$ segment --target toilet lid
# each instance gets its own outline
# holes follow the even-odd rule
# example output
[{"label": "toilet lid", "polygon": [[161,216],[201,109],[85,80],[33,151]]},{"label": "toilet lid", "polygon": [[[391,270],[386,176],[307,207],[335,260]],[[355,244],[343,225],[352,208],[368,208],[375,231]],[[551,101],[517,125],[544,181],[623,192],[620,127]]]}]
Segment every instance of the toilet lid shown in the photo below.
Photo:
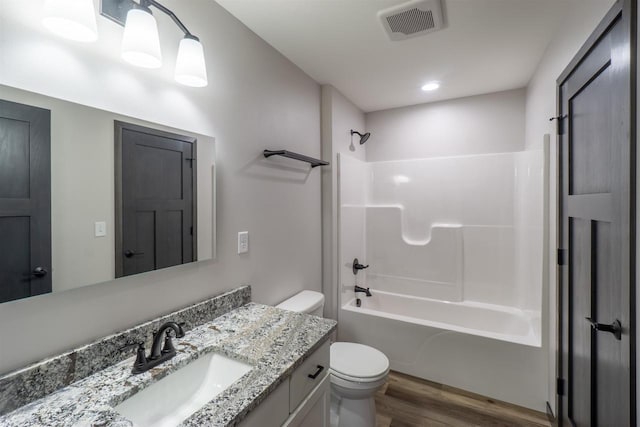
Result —
[{"label": "toilet lid", "polygon": [[333,371],[339,374],[354,378],[375,378],[386,374],[389,368],[389,360],[383,353],[378,350],[368,346],[356,343],[342,342],[336,342],[331,345],[330,350],[330,366]]}]

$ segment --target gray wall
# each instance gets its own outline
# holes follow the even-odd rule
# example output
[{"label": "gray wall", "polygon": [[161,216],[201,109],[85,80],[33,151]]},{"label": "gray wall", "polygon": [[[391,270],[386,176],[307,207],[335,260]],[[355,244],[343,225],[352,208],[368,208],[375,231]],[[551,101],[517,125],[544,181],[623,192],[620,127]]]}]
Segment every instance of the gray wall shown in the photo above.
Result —
[{"label": "gray wall", "polygon": [[[135,69],[119,59],[119,45],[122,29],[102,18],[98,18],[100,38],[96,45],[84,45],[59,39],[43,30],[39,21],[42,1],[18,2],[0,0],[0,83],[188,131],[212,136],[216,139],[217,177],[217,260],[182,266],[75,290],[0,305],[0,340],[0,374],[37,360],[242,284],[252,284],[254,301],[275,304],[302,289],[321,290],[321,213],[320,170],[311,170],[288,159],[264,159],[261,155],[263,148],[284,148],[316,157],[320,155],[320,88],[318,84],[211,0],[165,1],[204,43],[209,71],[209,86],[204,89],[185,88],[172,82],[172,64],[180,35],[169,20],[158,18],[166,66],[156,71]],[[237,231],[250,231],[250,253],[237,256]],[[85,162],[104,162],[99,158],[87,158]]]},{"label": "gray wall", "polygon": [[524,149],[525,115],[525,93],[524,89],[501,92],[368,113],[366,117],[367,129],[372,135],[367,145],[367,161],[379,161],[424,158],[446,156],[492,153],[519,151]]}]

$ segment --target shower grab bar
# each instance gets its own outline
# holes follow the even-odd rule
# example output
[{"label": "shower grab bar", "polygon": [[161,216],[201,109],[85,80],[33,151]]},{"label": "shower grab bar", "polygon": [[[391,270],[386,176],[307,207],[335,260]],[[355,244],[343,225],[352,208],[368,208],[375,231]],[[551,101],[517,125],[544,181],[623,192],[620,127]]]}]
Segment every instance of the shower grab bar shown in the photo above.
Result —
[{"label": "shower grab bar", "polygon": [[312,168],[319,166],[326,166],[331,163],[318,159],[317,159],[297,153],[285,150],[264,150],[263,154],[265,158],[268,158],[275,155],[293,159],[305,162],[310,163]]}]

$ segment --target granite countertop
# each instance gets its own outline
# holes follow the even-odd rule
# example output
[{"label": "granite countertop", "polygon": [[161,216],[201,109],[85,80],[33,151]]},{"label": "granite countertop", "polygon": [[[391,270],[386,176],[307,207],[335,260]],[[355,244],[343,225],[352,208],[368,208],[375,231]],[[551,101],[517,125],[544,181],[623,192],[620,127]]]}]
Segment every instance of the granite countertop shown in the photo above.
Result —
[{"label": "granite countertop", "polygon": [[69,426],[122,427],[135,425],[115,411],[114,407],[132,395],[205,354],[215,352],[252,365],[253,369],[184,422],[183,426],[234,426],[260,403],[312,353],[324,342],[335,329],[335,321],[253,303],[249,303],[187,332],[184,338],[173,340],[178,354],[172,359],[145,373],[137,375],[131,374],[134,356],[85,378],[42,398],[0,417],[0,426]]}]

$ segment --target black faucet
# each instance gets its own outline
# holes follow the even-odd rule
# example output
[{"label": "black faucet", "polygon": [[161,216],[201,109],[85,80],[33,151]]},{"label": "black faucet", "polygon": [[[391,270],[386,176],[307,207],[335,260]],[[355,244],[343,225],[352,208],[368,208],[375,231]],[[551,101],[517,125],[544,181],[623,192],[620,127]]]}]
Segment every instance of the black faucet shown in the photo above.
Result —
[{"label": "black faucet", "polygon": [[[167,322],[160,327],[158,331],[154,334],[153,342],[150,355],[146,358],[146,352],[144,346],[144,342],[131,343],[119,349],[125,351],[137,347],[137,356],[132,369],[132,374],[138,374],[143,373],[160,364],[172,358],[177,354],[172,342],[170,329],[174,330],[176,338],[181,338],[185,335],[181,325],[175,322]],[[164,346],[160,348],[164,332]]]},{"label": "black faucet", "polygon": [[361,292],[365,293],[367,297],[371,297],[372,295],[369,288],[364,288],[357,285],[355,285],[355,289],[354,290],[357,294],[357,292]]}]

